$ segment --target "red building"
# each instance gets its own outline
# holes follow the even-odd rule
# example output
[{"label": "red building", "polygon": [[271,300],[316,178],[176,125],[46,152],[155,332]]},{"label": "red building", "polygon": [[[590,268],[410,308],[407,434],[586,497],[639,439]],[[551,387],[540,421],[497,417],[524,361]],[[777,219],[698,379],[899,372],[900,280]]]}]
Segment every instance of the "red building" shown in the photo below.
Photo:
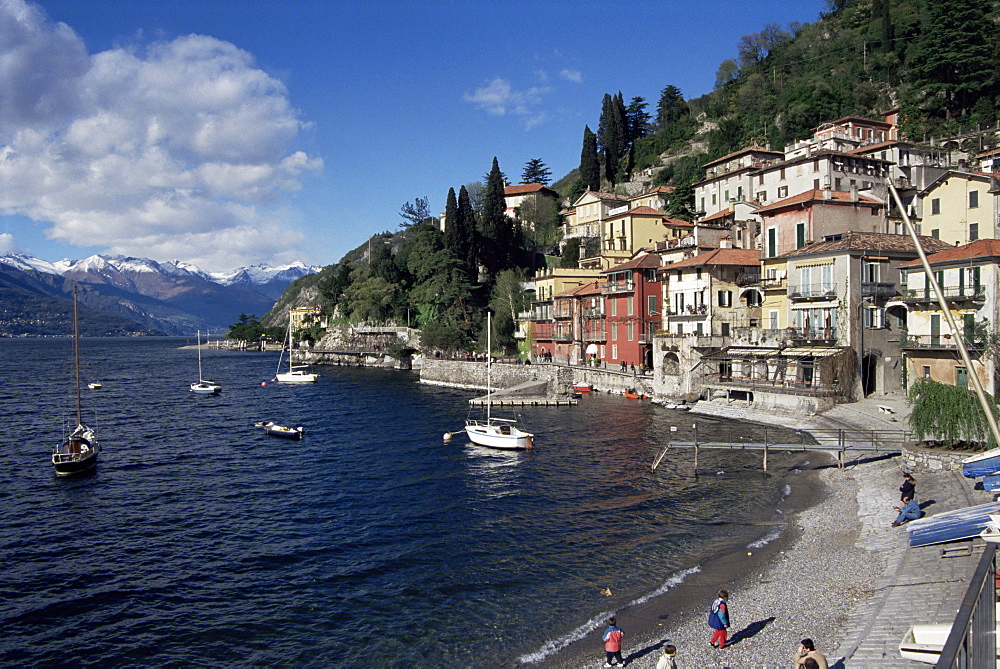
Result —
[{"label": "red building", "polygon": [[652,368],[652,344],[660,319],[661,311],[661,294],[657,271],[660,266],[660,256],[640,251],[633,259],[602,272],[603,279],[602,290],[605,300],[605,323],[606,345],[603,358],[609,366],[625,364],[628,368]]}]

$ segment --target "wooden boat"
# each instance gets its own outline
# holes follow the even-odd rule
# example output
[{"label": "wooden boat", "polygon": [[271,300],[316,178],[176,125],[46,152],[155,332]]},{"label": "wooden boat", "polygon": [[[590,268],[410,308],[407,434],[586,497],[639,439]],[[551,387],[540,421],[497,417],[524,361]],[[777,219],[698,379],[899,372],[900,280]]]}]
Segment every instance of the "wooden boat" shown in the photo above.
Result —
[{"label": "wooden boat", "polygon": [[467,418],[465,430],[469,438],[473,443],[492,448],[510,450],[525,450],[533,448],[533,435],[521,429],[514,419],[499,418],[492,415],[491,407],[492,403],[491,370],[492,359],[491,342],[491,314],[487,312],[487,381],[486,414],[485,419]]},{"label": "wooden boat", "polygon": [[304,435],[304,427],[301,426],[293,427],[277,424],[272,421],[262,421],[255,423],[255,427],[262,427],[267,435],[283,438],[297,440],[301,440]]},{"label": "wooden boat", "polygon": [[200,334],[200,329],[197,334],[198,361],[199,381],[195,383],[190,384],[190,391],[197,394],[210,395],[218,395],[221,391],[221,385],[211,381],[203,380],[201,353]]},{"label": "wooden boat", "polygon": [[73,302],[75,380],[76,392],[76,426],[72,433],[54,449],[51,458],[57,476],[64,477],[89,473],[95,469],[98,461],[98,454],[101,449],[94,429],[86,425],[82,419],[79,341],[77,289],[74,285]]},{"label": "wooden boat", "polygon": [[[278,368],[274,380],[281,383],[291,383],[295,384],[308,383],[314,383],[318,378],[318,374],[305,371],[308,366],[304,365],[294,365],[292,359],[292,349],[293,343],[291,318],[289,318],[288,337],[289,366],[287,372],[280,372],[282,358],[279,354]],[[282,356],[284,351],[283,347]]]}]

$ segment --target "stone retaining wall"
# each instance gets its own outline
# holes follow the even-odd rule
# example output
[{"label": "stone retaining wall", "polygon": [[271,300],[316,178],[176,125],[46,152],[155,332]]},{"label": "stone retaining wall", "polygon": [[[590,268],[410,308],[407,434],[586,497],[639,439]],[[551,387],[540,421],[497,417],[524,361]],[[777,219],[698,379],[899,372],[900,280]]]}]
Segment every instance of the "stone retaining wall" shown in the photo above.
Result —
[{"label": "stone retaining wall", "polygon": [[969,457],[970,453],[947,451],[936,449],[925,448],[916,443],[903,445],[901,460],[905,470],[920,471],[961,471],[963,460]]},{"label": "stone retaining wall", "polygon": [[[642,394],[652,396],[652,376],[633,376],[630,372],[623,373],[610,370],[599,370],[585,367],[548,364],[521,365],[495,362],[492,366],[492,383],[495,389],[508,388],[531,381],[546,381],[548,385],[546,395],[554,397],[569,394],[574,384],[591,384],[601,392],[621,393],[628,388],[634,388]],[[486,389],[486,366],[484,362],[474,362],[425,358],[421,367],[421,382],[473,389]]]}]

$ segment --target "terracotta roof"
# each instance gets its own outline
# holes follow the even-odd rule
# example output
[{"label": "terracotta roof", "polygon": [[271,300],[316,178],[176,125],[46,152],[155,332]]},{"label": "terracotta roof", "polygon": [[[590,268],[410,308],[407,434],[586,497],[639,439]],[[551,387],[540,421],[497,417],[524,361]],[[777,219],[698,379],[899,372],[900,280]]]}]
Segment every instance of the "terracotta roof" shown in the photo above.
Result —
[{"label": "terracotta roof", "polygon": [[664,224],[668,226],[675,227],[686,227],[693,228],[694,224],[691,222],[680,219],[672,218],[668,217],[664,217]]},{"label": "terracotta roof", "polygon": [[628,210],[625,214],[646,215],[653,215],[666,218],[662,212],[649,206],[639,206]]},{"label": "terracotta roof", "polygon": [[768,153],[776,155],[784,156],[784,152],[770,149],[756,145],[752,145],[745,148],[731,153],[709,162],[702,165],[704,167],[726,161],[734,157],[750,153]]},{"label": "terracotta roof", "polygon": [[982,152],[976,155],[975,158],[982,158],[992,156],[990,155],[1000,154],[1000,147],[995,147],[997,148],[990,149]]},{"label": "terracotta roof", "polygon": [[601,293],[601,285],[599,281],[595,281],[583,285],[571,291],[575,295],[580,296],[584,295],[599,294]]},{"label": "terracotta roof", "polygon": [[650,195],[657,193],[664,193],[668,194],[672,192],[675,188],[674,186],[658,186],[651,189],[639,193],[630,197],[629,199],[638,199]]},{"label": "terracotta roof", "polygon": [[[849,231],[844,233],[839,240],[815,242],[785,254],[785,257],[795,257],[827,252],[849,250],[857,250],[889,252],[916,253],[911,237],[906,235]],[[928,253],[934,253],[949,248],[948,244],[938,239],[927,236],[919,236],[921,247]]]},{"label": "terracotta roof", "polygon": [[852,149],[847,153],[854,154],[861,154],[873,151],[876,151],[893,146],[900,145],[913,146],[917,146],[916,143],[903,140],[889,140],[881,142],[867,145]]},{"label": "terracotta roof", "polygon": [[882,127],[888,129],[893,125],[883,120],[878,120],[857,116],[846,116],[831,122],[825,123],[818,126],[813,130],[824,129],[830,127],[836,127],[850,121],[860,121],[869,124]]},{"label": "terracotta roof", "polygon": [[[945,263],[951,261],[966,260],[995,257],[1000,258],[1000,240],[994,239],[982,239],[960,246],[946,249],[928,256],[928,263]],[[907,268],[923,264],[918,259],[901,265],[900,268]]]},{"label": "terracotta roof", "polygon": [[830,198],[824,197],[824,190],[818,189],[811,189],[797,195],[763,206],[756,211],[762,213],[787,207],[802,203],[813,202],[839,204],[858,204],[884,206],[884,204],[867,196],[859,195],[857,202],[853,201],[849,191],[829,191]]},{"label": "terracotta roof", "polygon": [[645,253],[624,263],[612,267],[600,273],[605,274],[620,271],[634,269],[651,269],[660,267],[660,259],[658,255],[648,253]]},{"label": "terracotta roof", "polygon": [[664,267],[671,270],[678,268],[711,265],[722,265],[748,266],[760,264],[760,251],[753,249],[727,249],[717,248],[665,266]]},{"label": "terracotta roof", "polygon": [[546,191],[550,191],[554,194],[558,195],[557,191],[545,185],[537,183],[531,184],[524,184],[508,186],[504,188],[504,196],[520,195],[530,193]]},{"label": "terracotta roof", "polygon": [[716,213],[698,220],[701,222],[707,222],[715,220],[719,220],[724,219],[731,216],[735,217],[735,212],[731,211],[728,209],[723,209]]}]

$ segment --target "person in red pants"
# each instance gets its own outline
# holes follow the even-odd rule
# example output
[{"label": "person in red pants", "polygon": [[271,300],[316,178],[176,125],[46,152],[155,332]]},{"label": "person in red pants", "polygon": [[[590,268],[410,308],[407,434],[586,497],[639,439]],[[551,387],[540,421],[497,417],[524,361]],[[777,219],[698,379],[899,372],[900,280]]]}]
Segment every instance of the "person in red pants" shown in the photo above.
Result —
[{"label": "person in red pants", "polygon": [[730,625],[728,607],[728,591],[723,589],[718,592],[718,598],[713,601],[710,611],[708,622],[710,627],[715,630],[710,640],[710,644],[714,647],[720,648],[724,648],[728,635],[728,629]]}]

